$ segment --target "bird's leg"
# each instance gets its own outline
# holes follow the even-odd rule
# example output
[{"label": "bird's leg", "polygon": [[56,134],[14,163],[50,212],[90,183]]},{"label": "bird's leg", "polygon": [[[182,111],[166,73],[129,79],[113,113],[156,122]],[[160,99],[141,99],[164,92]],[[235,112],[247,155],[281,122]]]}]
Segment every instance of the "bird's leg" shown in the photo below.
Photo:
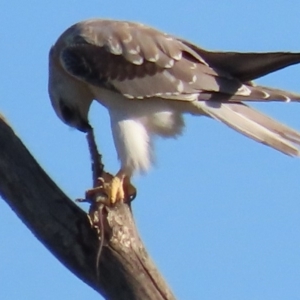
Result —
[{"label": "bird's leg", "polygon": [[91,189],[86,192],[86,198],[93,198],[97,194],[104,194],[107,198],[109,202],[105,204],[110,204],[112,205],[118,202],[126,202],[130,201],[134,199],[136,195],[136,191],[135,187],[131,184],[129,176],[121,169],[114,177],[110,174],[105,172],[104,171],[102,177],[98,178],[98,184],[95,188]]}]

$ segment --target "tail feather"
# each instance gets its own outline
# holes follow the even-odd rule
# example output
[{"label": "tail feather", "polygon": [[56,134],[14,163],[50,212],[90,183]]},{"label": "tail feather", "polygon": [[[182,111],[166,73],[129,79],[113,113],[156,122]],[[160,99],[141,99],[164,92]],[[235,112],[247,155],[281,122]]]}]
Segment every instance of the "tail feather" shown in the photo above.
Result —
[{"label": "tail feather", "polygon": [[196,103],[198,107],[209,116],[222,122],[241,133],[250,138],[273,148],[290,156],[300,156],[300,152],[297,145],[300,145],[300,133],[253,109],[242,103],[221,103],[213,101],[200,101]]},{"label": "tail feather", "polygon": [[230,106],[232,110],[236,112],[237,113],[248,116],[252,121],[266,128],[271,131],[292,142],[300,145],[300,132],[297,131],[285,125],[254,109],[242,103],[232,103]]},{"label": "tail feather", "polygon": [[247,106],[242,102],[269,102],[274,101],[289,102],[291,101],[300,102],[300,95],[295,93],[278,89],[261,86],[257,86],[251,81],[253,80],[291,65],[300,63],[300,53],[279,52],[267,53],[249,53],[227,52],[213,52],[202,49],[186,41],[182,40],[183,43],[195,51],[206,63],[211,68],[216,71],[215,82],[220,89],[215,89],[213,85],[203,79],[204,83],[199,92],[198,100],[193,103],[199,109],[200,113],[203,113],[226,124],[230,127],[253,139],[276,149],[288,155],[295,156],[300,156],[300,133],[290,128]]}]

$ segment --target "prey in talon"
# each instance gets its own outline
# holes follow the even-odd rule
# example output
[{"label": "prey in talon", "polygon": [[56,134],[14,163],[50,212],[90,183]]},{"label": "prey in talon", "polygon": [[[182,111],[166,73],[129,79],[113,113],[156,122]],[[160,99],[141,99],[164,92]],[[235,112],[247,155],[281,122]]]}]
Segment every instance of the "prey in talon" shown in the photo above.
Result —
[{"label": "prey in talon", "polygon": [[106,217],[108,207],[122,201],[128,202],[133,200],[136,192],[135,188],[131,185],[129,180],[120,172],[115,177],[112,175],[104,171],[104,166],[102,162],[102,157],[99,153],[95,139],[93,128],[91,126],[87,131],[87,137],[88,146],[91,158],[91,163],[93,178],[93,188],[87,191],[83,201],[91,203],[88,215],[88,219],[91,225],[96,231],[100,242],[96,258],[96,270],[97,278],[99,278],[99,266],[102,250],[109,238],[107,236],[109,226],[106,225]]}]

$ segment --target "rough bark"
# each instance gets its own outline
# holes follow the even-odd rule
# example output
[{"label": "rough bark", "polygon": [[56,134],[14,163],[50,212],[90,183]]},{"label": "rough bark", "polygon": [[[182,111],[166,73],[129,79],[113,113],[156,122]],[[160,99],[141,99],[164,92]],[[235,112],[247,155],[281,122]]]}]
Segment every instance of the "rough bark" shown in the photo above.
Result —
[{"label": "rough bark", "polygon": [[0,193],[2,197],[19,217],[35,235],[69,270],[102,295],[105,299],[128,300],[140,299],[145,300],[175,299],[173,295],[149,257],[142,243],[137,231],[129,204],[120,204],[114,207],[104,207],[104,217],[106,237],[99,264],[99,277],[96,271],[96,259],[99,246],[99,240],[95,229],[91,227],[86,214],[63,193],[37,163],[5,120],[0,115]]}]

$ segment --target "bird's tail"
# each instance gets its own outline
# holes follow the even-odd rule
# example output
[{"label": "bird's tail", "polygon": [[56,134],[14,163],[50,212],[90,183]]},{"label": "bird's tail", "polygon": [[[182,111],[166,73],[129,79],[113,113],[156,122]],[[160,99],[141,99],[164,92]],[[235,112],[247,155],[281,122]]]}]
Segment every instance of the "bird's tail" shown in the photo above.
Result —
[{"label": "bird's tail", "polygon": [[300,146],[300,133],[288,127],[242,103],[229,103],[231,102],[222,103],[215,101],[200,101],[196,104],[203,112],[209,116],[222,122],[246,136],[286,154],[292,156],[300,156],[300,151],[298,147]]}]

